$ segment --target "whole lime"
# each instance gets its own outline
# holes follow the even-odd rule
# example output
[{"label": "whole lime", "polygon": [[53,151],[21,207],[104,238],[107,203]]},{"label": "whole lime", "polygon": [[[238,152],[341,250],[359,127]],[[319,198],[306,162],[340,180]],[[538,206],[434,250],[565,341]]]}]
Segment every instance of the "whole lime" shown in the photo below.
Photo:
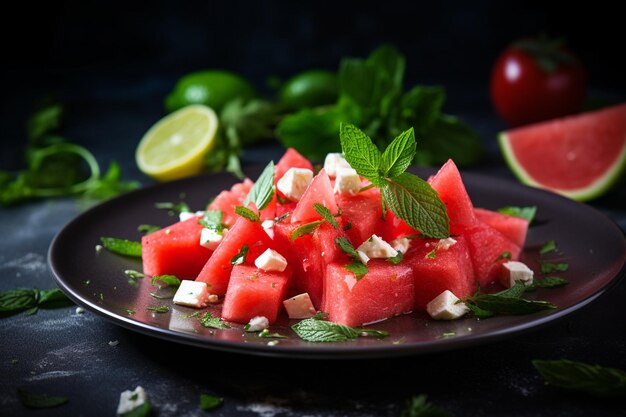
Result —
[{"label": "whole lime", "polygon": [[257,93],[253,86],[245,79],[239,75],[228,71],[218,70],[204,70],[187,74],[180,79],[176,84],[173,90],[165,100],[165,106],[168,111],[171,112],[191,104],[203,104],[213,109],[217,112],[221,111],[225,104],[236,98],[240,98],[246,101],[251,99],[257,97]]},{"label": "whole lime", "polygon": [[332,104],[336,102],[338,93],[337,78],[336,74],[330,71],[317,69],[302,72],[292,77],[285,82],[279,91],[278,96],[278,100],[286,109],[295,110],[306,108],[315,107],[328,104]]}]

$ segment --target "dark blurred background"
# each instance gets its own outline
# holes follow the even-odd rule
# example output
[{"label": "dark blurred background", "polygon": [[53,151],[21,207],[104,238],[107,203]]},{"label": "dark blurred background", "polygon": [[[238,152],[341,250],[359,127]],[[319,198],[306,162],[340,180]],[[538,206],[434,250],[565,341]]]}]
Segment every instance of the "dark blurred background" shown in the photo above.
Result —
[{"label": "dark blurred background", "polygon": [[[222,68],[241,73],[267,94],[266,80],[270,77],[286,78],[301,70],[313,67],[335,69],[343,56],[364,57],[381,43],[393,43],[407,56],[406,84],[436,84],[446,86],[448,97],[445,111],[470,118],[477,111],[496,119],[489,102],[488,83],[491,67],[500,51],[516,38],[543,33],[566,38],[571,49],[579,55],[587,69],[591,94],[623,99],[626,90],[622,17],[608,2],[598,2],[492,1],[402,2],[398,1],[358,2],[322,1],[311,2],[279,1],[168,1],[134,2],[65,1],[37,3],[27,1],[16,5],[16,11],[4,11],[2,28],[4,95],[0,114],[2,150],[1,168],[17,168],[19,151],[15,144],[23,139],[24,123],[35,100],[49,93],[57,94],[68,107],[71,121],[72,106],[91,120],[108,109],[124,112],[125,102],[134,101],[128,112],[144,112],[142,122],[133,123],[132,113],[106,121],[111,130],[101,138],[70,138],[87,144],[107,138],[133,149],[144,131],[164,113],[161,102],[179,77],[188,72],[206,68]],[[482,136],[493,135],[477,126]],[[115,129],[114,124],[124,125],[124,129]]]}]

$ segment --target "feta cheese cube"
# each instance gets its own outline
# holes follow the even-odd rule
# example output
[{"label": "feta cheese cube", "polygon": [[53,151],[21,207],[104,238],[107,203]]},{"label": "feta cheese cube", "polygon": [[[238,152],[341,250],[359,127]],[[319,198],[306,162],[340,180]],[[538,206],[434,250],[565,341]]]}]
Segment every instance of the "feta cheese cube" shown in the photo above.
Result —
[{"label": "feta cheese cube", "polygon": [[426,307],[427,312],[433,319],[442,320],[451,320],[459,318],[466,314],[470,310],[463,302],[456,303],[460,300],[451,291],[446,290],[429,302]]},{"label": "feta cheese cube", "polygon": [[274,250],[269,248],[259,256],[254,262],[257,267],[258,268],[266,272],[273,271],[283,272],[287,266],[287,260],[280,254]]},{"label": "feta cheese cube", "polygon": [[[395,249],[388,243],[378,236],[374,234],[369,239],[364,242],[357,248],[357,252],[363,252],[368,259],[379,258],[385,259],[397,256],[397,250]],[[362,259],[364,258],[360,255],[359,255]]]},{"label": "feta cheese cube", "polygon": [[365,252],[358,250],[357,249],[357,253],[360,259],[363,264],[367,264],[370,259]]},{"label": "feta cheese cube", "polygon": [[179,214],[179,221],[183,222],[191,218],[204,215],[204,211],[196,211],[195,213],[186,211],[181,211]]},{"label": "feta cheese cube", "polygon": [[406,253],[410,245],[410,241],[409,239],[405,237],[401,237],[394,240],[390,243],[393,248],[397,251],[399,252]]},{"label": "feta cheese cube", "polygon": [[436,246],[437,251],[438,250],[447,250],[452,246],[458,242],[453,238],[449,237],[448,238],[442,239],[439,240]]},{"label": "feta cheese cube", "polygon": [[268,219],[269,220],[264,220],[261,224],[261,225],[266,232],[270,238],[274,239],[274,220]]},{"label": "feta cheese cube", "polygon": [[126,390],[120,394],[120,401],[117,410],[117,415],[120,416],[129,412],[143,405],[148,402],[148,398],[146,392],[141,386],[137,386],[134,391]]},{"label": "feta cheese cube", "polygon": [[316,314],[316,310],[312,302],[308,293],[303,293],[283,301],[284,306],[290,319],[303,319],[312,317]]},{"label": "feta cheese cube", "polygon": [[173,301],[175,304],[199,308],[206,306],[209,297],[208,286],[204,282],[188,280],[182,280],[178,289],[174,296]]},{"label": "feta cheese cube", "polygon": [[262,316],[254,316],[245,327],[245,331],[252,332],[262,331],[263,330],[268,328],[269,326],[269,321],[266,317]]},{"label": "feta cheese cube", "polygon": [[528,266],[521,262],[515,261],[509,261],[502,264],[501,277],[501,283],[505,286],[510,288],[510,287],[514,286],[517,281],[522,282],[525,286],[529,286],[533,283],[534,273]]},{"label": "feta cheese cube", "polygon": [[345,159],[341,153],[329,153],[326,157],[324,163],[324,169],[328,176],[332,178],[336,177],[338,168],[352,168],[349,164]]},{"label": "feta cheese cube", "polygon": [[360,178],[356,171],[351,168],[338,168],[337,170],[336,179],[334,187],[334,193],[347,194],[354,195],[358,193],[361,187],[361,183]]},{"label": "feta cheese cube", "polygon": [[284,196],[293,201],[299,201],[300,199],[311,182],[313,178],[313,171],[305,168],[291,168],[277,181],[277,188]]},{"label": "feta cheese cube", "polygon": [[223,240],[224,234],[229,229],[224,229],[220,232],[215,231],[217,230],[207,228],[203,228],[201,232],[200,241],[200,245],[209,249],[215,250],[219,244]]}]

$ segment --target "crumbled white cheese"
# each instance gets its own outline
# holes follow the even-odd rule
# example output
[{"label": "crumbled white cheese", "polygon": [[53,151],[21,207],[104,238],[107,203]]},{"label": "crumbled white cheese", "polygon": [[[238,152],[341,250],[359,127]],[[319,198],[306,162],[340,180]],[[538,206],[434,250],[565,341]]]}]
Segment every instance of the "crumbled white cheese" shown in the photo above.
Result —
[{"label": "crumbled white cheese", "polygon": [[[397,256],[397,250],[395,249],[388,243],[378,236],[374,234],[357,248],[357,252],[362,252],[367,260],[375,258],[381,258],[385,259]],[[360,253],[359,255],[363,261],[364,258]]]},{"label": "crumbled white cheese", "polygon": [[274,239],[274,220],[268,219],[269,220],[264,220],[261,224],[261,225],[266,232],[270,238]]},{"label": "crumbled white cheese", "polygon": [[205,307],[207,304],[209,296],[208,287],[205,282],[188,280],[182,280],[178,289],[174,296],[173,301],[175,304],[198,308]]},{"label": "crumbled white cheese", "polygon": [[313,179],[313,171],[305,168],[291,168],[277,181],[277,188],[284,196],[293,201],[299,201],[307,188]]},{"label": "crumbled white cheese", "polygon": [[129,412],[139,407],[148,402],[148,398],[146,392],[141,386],[137,386],[134,391],[126,390],[120,394],[120,401],[117,410],[117,415],[120,416]]},{"label": "crumbled white cheese", "polygon": [[75,311],[76,314],[79,315],[84,314],[85,310],[85,309],[81,307],[77,307]]},{"label": "crumbled white cheese", "polygon": [[269,248],[259,256],[254,262],[257,267],[258,268],[266,272],[273,271],[283,272],[287,266],[287,260],[280,254],[276,251]]},{"label": "crumbled white cheese", "polygon": [[357,249],[357,253],[360,259],[363,264],[367,264],[370,259],[365,252],[358,250]]},{"label": "crumbled white cheese", "polygon": [[401,238],[394,239],[390,244],[395,250],[399,252],[406,253],[410,245],[410,241],[409,239],[405,237],[401,237]]},{"label": "crumbled white cheese", "polygon": [[352,168],[349,164],[345,159],[341,153],[329,153],[326,157],[324,163],[324,169],[328,176],[332,178],[336,177],[338,169],[343,168]]},{"label": "crumbled white cheese", "polygon": [[459,318],[466,314],[470,310],[463,302],[458,302],[459,298],[454,295],[451,291],[446,290],[429,302],[426,307],[427,312],[433,319],[442,320],[451,320]]},{"label": "crumbled white cheese", "polygon": [[250,320],[248,324],[245,328],[246,331],[253,332],[261,331],[268,328],[269,326],[269,319],[263,316],[256,316],[251,319]]},{"label": "crumbled white cheese", "polygon": [[334,193],[356,195],[361,188],[360,178],[355,169],[349,168],[337,168],[336,180],[334,186]]},{"label": "crumbled white cheese", "polygon": [[316,310],[312,302],[308,293],[302,293],[283,301],[284,306],[290,319],[303,319],[312,317],[316,314]]},{"label": "crumbled white cheese", "polygon": [[191,218],[204,215],[204,211],[196,211],[195,213],[186,211],[181,211],[179,214],[179,221],[183,222]]},{"label": "crumbled white cheese", "polygon": [[438,250],[447,250],[452,246],[458,242],[453,238],[449,237],[448,238],[442,239],[439,240],[436,246],[437,251]]},{"label": "crumbled white cheese", "polygon": [[200,245],[209,249],[215,250],[219,244],[223,239],[224,235],[228,229],[224,229],[220,232],[215,231],[217,230],[207,228],[203,228],[201,232],[200,241]]},{"label": "crumbled white cheese", "polygon": [[517,281],[522,282],[525,286],[529,286],[533,283],[534,273],[528,266],[521,262],[517,261],[507,261],[502,266],[502,272],[501,281],[504,286],[510,287],[514,286]]}]

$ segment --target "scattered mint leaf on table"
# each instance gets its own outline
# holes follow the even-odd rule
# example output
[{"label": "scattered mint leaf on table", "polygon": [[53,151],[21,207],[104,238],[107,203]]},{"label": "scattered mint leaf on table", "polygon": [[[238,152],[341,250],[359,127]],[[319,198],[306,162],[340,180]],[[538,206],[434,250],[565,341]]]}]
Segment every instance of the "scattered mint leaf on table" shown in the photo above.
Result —
[{"label": "scattered mint leaf on table", "polygon": [[231,327],[223,321],[220,317],[213,316],[211,312],[207,311],[200,319],[200,323],[203,327],[219,329],[228,329]]},{"label": "scattered mint leaf on table", "polygon": [[553,288],[563,286],[568,284],[567,280],[563,278],[555,276],[548,276],[542,279],[534,279],[532,284],[525,288],[527,292],[536,290],[538,288]]},{"label": "scattered mint leaf on table", "polygon": [[204,411],[212,411],[220,407],[223,403],[224,399],[220,397],[214,395],[204,394],[200,394],[200,408]]},{"label": "scattered mint leaf on table", "polygon": [[157,231],[161,229],[161,227],[159,226],[152,225],[146,224],[142,224],[138,226],[137,231],[142,234],[149,234]]},{"label": "scattered mint leaf on table", "polygon": [[57,289],[39,290],[35,288],[17,288],[0,293],[0,316],[26,311],[28,315],[35,314],[39,308],[62,308],[73,304],[61,290]]},{"label": "scattered mint leaf on table", "polygon": [[539,251],[540,255],[544,255],[550,252],[555,251],[557,250],[557,246],[555,241],[554,240],[550,240],[543,245]]},{"label": "scattered mint leaf on table", "polygon": [[58,396],[53,396],[46,394],[33,393],[22,389],[18,389],[17,394],[20,401],[25,407],[35,409],[40,409],[56,407],[67,403],[70,400],[66,397]]},{"label": "scattered mint leaf on table", "polygon": [[313,342],[342,342],[355,339],[361,335],[370,335],[375,337],[382,338],[389,336],[389,332],[365,328],[354,328],[340,324],[323,320],[328,315],[325,313],[319,313],[312,317],[301,321],[293,325],[292,328],[297,335],[303,340]]},{"label": "scattered mint leaf on table", "polygon": [[254,203],[258,210],[263,210],[270,202],[275,193],[274,174],[275,167],[273,161],[270,161],[264,169],[250,190],[242,204],[247,207],[250,202]]},{"label": "scattered mint leaf on table", "polygon": [[104,247],[108,250],[114,253],[121,255],[133,257],[141,257],[142,250],[140,242],[123,239],[108,237],[101,237],[100,239]]},{"label": "scattered mint leaf on table", "polygon": [[153,276],[151,280],[152,285],[158,285],[159,287],[164,286],[176,287],[180,286],[181,280],[175,276],[173,275],[160,275],[156,276]]},{"label": "scattered mint leaf on table", "polygon": [[401,412],[400,417],[451,417],[453,415],[427,401],[427,396],[423,394],[412,397],[407,403],[405,407]]},{"label": "scattered mint leaf on table", "polygon": [[548,385],[568,390],[587,393],[599,397],[626,397],[626,372],[620,369],[612,368],[564,359],[558,360],[533,360],[532,364],[537,369]]},{"label": "scattered mint leaf on table", "polygon": [[154,204],[157,209],[161,209],[168,210],[169,215],[177,215],[183,212],[191,212],[190,207],[184,202],[175,203],[171,202],[158,202]]},{"label": "scattered mint leaf on table", "polygon": [[536,206],[522,207],[508,206],[506,207],[502,207],[497,210],[499,213],[511,216],[523,218],[527,219],[531,223],[534,219],[536,214],[537,208]]},{"label": "scattered mint leaf on table", "polygon": [[150,306],[145,309],[156,313],[166,313],[170,311],[169,307],[165,305],[160,305],[162,306]]},{"label": "scattered mint leaf on table", "polygon": [[542,274],[557,272],[564,272],[568,270],[569,269],[569,265],[568,263],[560,262],[551,262],[539,261],[541,272]]}]

